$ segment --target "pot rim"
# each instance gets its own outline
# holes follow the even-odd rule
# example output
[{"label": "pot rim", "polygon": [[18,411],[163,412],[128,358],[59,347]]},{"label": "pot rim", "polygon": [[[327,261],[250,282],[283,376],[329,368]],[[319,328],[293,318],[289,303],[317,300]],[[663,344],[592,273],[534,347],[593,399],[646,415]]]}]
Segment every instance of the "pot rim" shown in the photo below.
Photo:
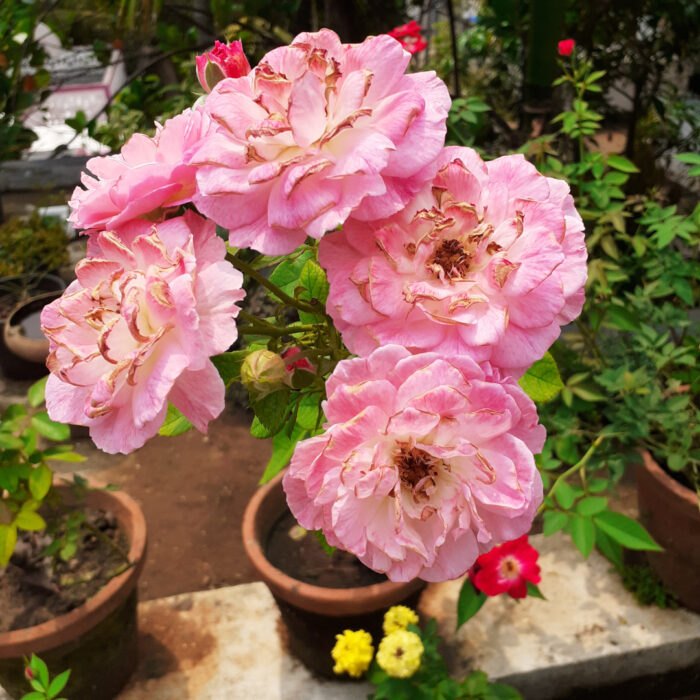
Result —
[{"label": "pot rim", "polygon": [[643,460],[643,465],[639,465],[640,468],[644,468],[652,478],[656,480],[664,489],[671,491],[679,498],[693,508],[699,519],[700,513],[698,509],[698,500],[697,496],[693,490],[685,486],[672,477],[656,462],[651,454],[648,450],[639,450]]},{"label": "pot rim", "polygon": [[12,324],[18,313],[27,307],[37,302],[46,301],[45,307],[49,300],[54,300],[60,297],[64,290],[55,290],[31,296],[15,305],[5,319],[3,330],[3,338],[7,348],[26,361],[44,364],[49,353],[50,343],[46,337],[39,338],[29,338],[21,334],[19,324]]},{"label": "pot rim", "polygon": [[265,554],[257,532],[257,515],[261,506],[274,490],[282,487],[283,471],[256,491],[245,509],[242,528],[243,544],[249,559],[259,575],[275,594],[292,604],[310,612],[318,612],[325,610],[326,614],[340,616],[351,614],[358,614],[390,606],[398,599],[405,597],[426,584],[417,578],[407,582],[393,582],[389,580],[361,587],[345,588],[326,588],[303,582],[293,578],[271,564]]},{"label": "pot rim", "polygon": [[[144,565],[147,545],[146,523],[142,510],[133,498],[123,492],[113,492],[102,490],[89,490],[86,495],[86,500],[91,506],[113,511],[119,522],[130,534],[129,560],[135,563],[121,574],[113,578],[99,591],[74,610],[38,625],[8,632],[0,633],[0,658],[13,658],[40,652],[56,647],[87,632],[114,611],[131,593],[135,587]],[[91,487],[101,487],[97,482],[91,481]]]}]

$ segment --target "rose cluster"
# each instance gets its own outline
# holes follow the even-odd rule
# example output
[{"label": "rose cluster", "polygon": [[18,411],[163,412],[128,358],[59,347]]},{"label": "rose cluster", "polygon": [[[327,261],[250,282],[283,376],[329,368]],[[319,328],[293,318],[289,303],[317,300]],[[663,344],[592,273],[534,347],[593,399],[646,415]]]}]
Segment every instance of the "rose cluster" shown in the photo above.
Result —
[{"label": "rose cluster", "polygon": [[[201,431],[223,410],[225,386],[210,358],[227,350],[235,340],[243,278],[230,262],[216,226],[226,230],[229,245],[275,256],[291,253],[310,237],[329,282],[327,312],[355,359],[341,360],[327,379],[324,432],[298,443],[283,482],[291,510],[302,526],[323,531],[329,543],[347,550],[394,580],[455,578],[467,571],[481,553],[527,532],[543,494],[534,458],[545,438],[535,407],[515,381],[556,340],[561,328],[580,313],[587,270],[583,226],[565,182],[544,177],[519,154],[485,162],[470,148],[443,147],[450,101],[446,85],[432,72],[406,72],[413,51],[420,50],[419,28],[407,24],[394,38],[385,34],[348,46],[329,30],[300,34],[290,45],[269,51],[252,70],[237,41],[197,59],[197,71],[205,94],[194,107],[158,126],[154,136],[134,135],[117,155],[94,158],[71,200],[71,221],[88,234],[88,258],[78,265],[76,282],[43,312],[42,323],[51,345],[47,402],[52,418],[88,426],[97,445],[109,452],[130,452],[158,432],[171,403]],[[280,377],[319,370],[294,348],[279,364]]]}]

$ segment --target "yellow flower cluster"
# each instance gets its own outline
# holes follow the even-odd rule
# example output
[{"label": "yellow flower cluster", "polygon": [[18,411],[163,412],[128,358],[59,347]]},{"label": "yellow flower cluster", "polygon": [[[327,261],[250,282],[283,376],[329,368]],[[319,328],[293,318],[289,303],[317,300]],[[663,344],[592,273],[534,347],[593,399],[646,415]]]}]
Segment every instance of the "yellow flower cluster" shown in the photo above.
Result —
[{"label": "yellow flower cluster", "polygon": [[397,678],[409,678],[418,670],[424,649],[421,639],[416,633],[401,629],[397,629],[384,637],[380,643],[376,658],[378,664],[389,676]]},{"label": "yellow flower cluster", "polygon": [[397,630],[401,629],[405,630],[409,624],[417,625],[419,621],[417,614],[409,607],[401,605],[397,605],[390,608],[384,616],[383,626],[384,634],[387,635]]},{"label": "yellow flower cluster", "polygon": [[374,650],[371,635],[363,630],[354,631],[346,630],[341,634],[336,635],[336,642],[331,653],[332,657],[335,662],[333,670],[336,674],[348,673],[352,677],[359,678],[368,668],[372,660]]}]

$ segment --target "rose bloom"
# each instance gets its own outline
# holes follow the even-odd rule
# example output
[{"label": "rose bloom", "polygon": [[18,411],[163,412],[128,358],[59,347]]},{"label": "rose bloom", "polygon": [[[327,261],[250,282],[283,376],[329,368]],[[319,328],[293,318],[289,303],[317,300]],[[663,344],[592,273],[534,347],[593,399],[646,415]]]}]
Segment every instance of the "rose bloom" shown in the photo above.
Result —
[{"label": "rose bloom", "polygon": [[575,46],[575,39],[566,39],[558,42],[558,51],[560,55],[565,57],[571,55]]},{"label": "rose bloom", "polygon": [[243,51],[241,41],[233,41],[227,45],[215,40],[214,49],[196,57],[196,71],[198,79],[203,89],[208,93],[221,80],[228,77],[235,78],[247,75],[250,71],[250,65]]},{"label": "rose bloom", "polygon": [[381,344],[398,343],[415,351],[434,350],[447,354],[468,354],[479,362],[487,360],[516,377],[542,356],[560,334],[560,327],[575,319],[582,309],[587,271],[583,225],[565,181],[544,177],[521,155],[506,156],[486,163],[470,148],[449,147],[440,155],[438,174],[402,212],[390,218],[372,222],[349,220],[340,231],[326,235],[319,245],[319,261],[327,269],[330,286],[327,308],[350,351],[363,356]]},{"label": "rose bloom", "polygon": [[118,155],[96,157],[87,161],[87,168],[95,177],[82,173],[81,180],[84,188],[76,187],[69,202],[73,210],[68,220],[76,227],[92,231],[113,230],[134,219],[147,218],[152,221],[164,218],[164,210],[190,201],[195,191],[195,167],[183,164],[184,154],[206,134],[211,124],[208,116],[200,109],[187,110],[158,127],[153,139],[143,134],[134,134],[123,147]]},{"label": "rose bloom", "polygon": [[539,554],[537,550],[529,544],[527,534],[522,537],[495,547],[487,553],[480,556],[469,573],[470,579],[475,588],[490,596],[494,596],[506,593],[513,598],[523,598],[527,596],[527,582],[537,584],[541,581],[540,570],[537,561]]},{"label": "rose bloom", "polygon": [[237,337],[235,318],[239,310],[235,303],[243,298],[242,275],[224,260],[226,244],[216,236],[215,225],[191,212],[156,225],[143,221],[132,222],[118,233],[104,231],[93,237],[92,256],[76,265],[77,278],[60,298],[42,310],[42,330],[51,343],[47,364],[51,372],[46,386],[46,404],[52,420],[88,426],[95,444],[108,453],[130,452],[155,435],[165,419],[169,401],[204,433],[208,422],[219,415],[224,406],[224,384],[209,357],[227,350]]},{"label": "rose bloom", "polygon": [[219,127],[189,156],[189,162],[198,165],[196,205],[201,212],[230,230],[230,245],[253,248],[268,255],[290,253],[309,236],[317,238],[343,223],[352,211],[366,219],[386,216],[400,209],[434,173],[434,160],[443,144],[446,118],[450,103],[447,87],[431,72],[404,74],[410,56],[389,36],[370,37],[359,45],[343,45],[332,30],[297,35],[291,45],[274,49],[245,77],[220,81],[206,99],[205,108]]},{"label": "rose bloom", "polygon": [[490,550],[495,543],[513,539],[528,531],[542,497],[542,483],[532,455],[544,444],[545,429],[539,425],[535,406],[512,378],[501,379],[467,357],[425,353],[412,355],[405,347],[391,345],[373,351],[368,357],[341,361],[328,380],[324,412],[328,419],[324,433],[298,443],[283,482],[289,506],[302,528],[323,531],[329,544],[351,552],[369,567],[399,582],[419,577],[432,582],[455,578],[467,572],[479,554]]},{"label": "rose bloom", "polygon": [[402,46],[402,47],[412,55],[421,51],[427,47],[427,41],[421,36],[422,28],[415,20],[395,28],[387,34],[397,40]]}]

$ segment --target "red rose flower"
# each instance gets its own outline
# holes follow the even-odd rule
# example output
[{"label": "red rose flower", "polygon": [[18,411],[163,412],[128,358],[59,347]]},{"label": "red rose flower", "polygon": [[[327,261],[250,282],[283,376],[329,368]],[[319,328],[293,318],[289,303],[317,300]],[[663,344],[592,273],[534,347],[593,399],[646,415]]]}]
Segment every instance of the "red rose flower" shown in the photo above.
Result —
[{"label": "red rose flower", "polygon": [[412,54],[419,52],[427,47],[427,41],[421,35],[422,28],[414,19],[412,21],[404,25],[394,28],[388,35],[399,41],[405,50]]},{"label": "red rose flower", "polygon": [[558,51],[561,56],[568,56],[572,53],[575,46],[575,39],[566,39],[558,42]]},{"label": "red rose flower", "polygon": [[524,536],[495,547],[478,558],[469,573],[470,579],[473,585],[488,596],[495,596],[507,592],[512,598],[523,598],[527,596],[527,581],[537,585],[541,580],[539,567],[537,561],[539,554],[537,550],[528,543],[528,536]]}]

